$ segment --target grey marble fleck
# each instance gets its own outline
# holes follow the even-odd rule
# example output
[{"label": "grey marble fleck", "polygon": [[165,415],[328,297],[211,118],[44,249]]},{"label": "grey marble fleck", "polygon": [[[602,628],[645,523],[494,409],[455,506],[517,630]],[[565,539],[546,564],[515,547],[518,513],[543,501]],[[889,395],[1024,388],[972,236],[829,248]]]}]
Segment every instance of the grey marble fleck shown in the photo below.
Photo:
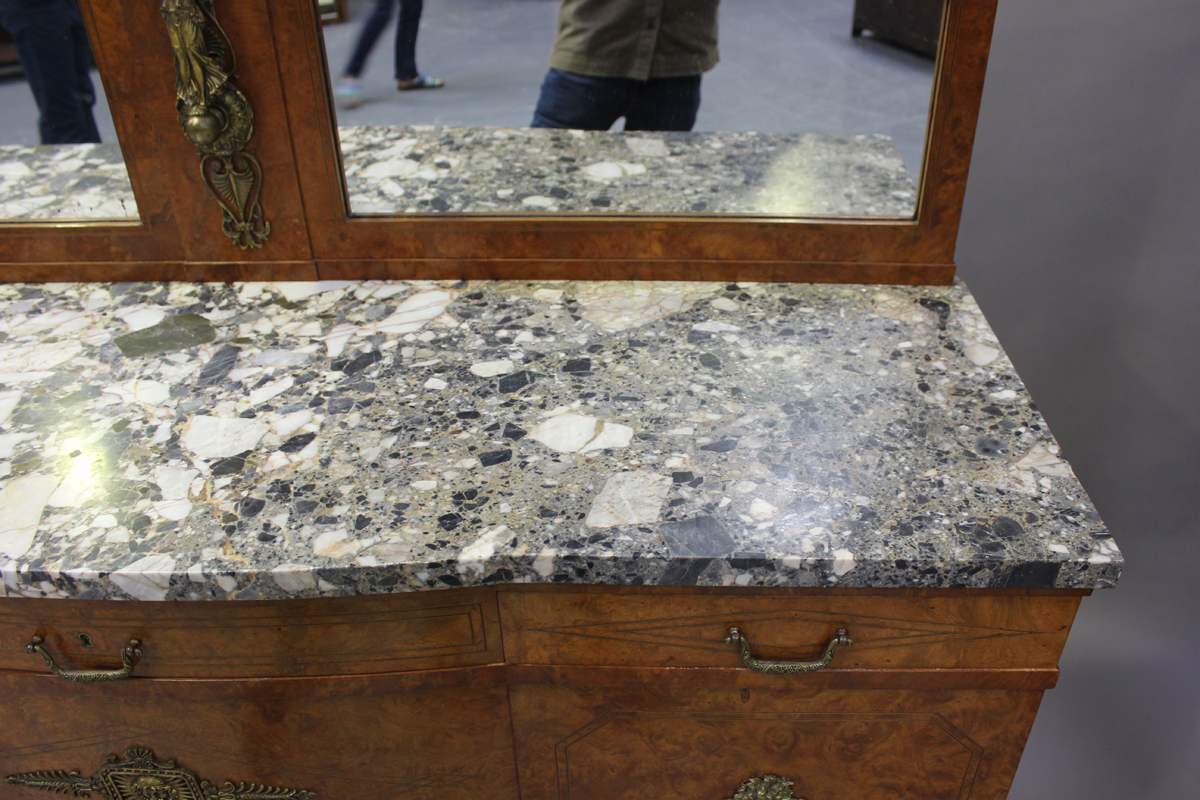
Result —
[{"label": "grey marble fleck", "polygon": [[[321,283],[0,285],[0,591],[9,596],[189,600],[332,596],[527,582],[763,586],[1087,588],[1111,586],[1120,575],[1122,557],[966,288],[689,283],[510,282],[330,282]],[[212,336],[179,340],[179,321],[202,320]],[[117,345],[133,332],[144,340],[136,351]]]}]

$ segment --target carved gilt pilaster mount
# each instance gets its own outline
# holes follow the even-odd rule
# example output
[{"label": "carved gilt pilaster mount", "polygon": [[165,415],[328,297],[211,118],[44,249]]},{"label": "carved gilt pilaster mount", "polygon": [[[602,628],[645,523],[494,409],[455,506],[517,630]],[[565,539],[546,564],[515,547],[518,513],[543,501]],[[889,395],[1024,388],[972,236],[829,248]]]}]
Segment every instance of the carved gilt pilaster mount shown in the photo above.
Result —
[{"label": "carved gilt pilaster mount", "polygon": [[132,747],[125,751],[123,761],[114,756],[90,778],[81,778],[79,772],[52,771],[36,772],[10,776],[4,780],[8,784],[34,788],[58,794],[84,798],[97,794],[105,800],[307,800],[316,796],[313,792],[255,784],[225,782],[220,788],[198,778],[194,773],[176,766],[173,761],[159,762],[150,749]]},{"label": "carved gilt pilaster mount", "polygon": [[178,119],[186,138],[201,151],[201,171],[205,184],[222,208],[224,234],[243,249],[261,248],[269,236],[270,224],[264,218],[259,199],[262,181],[262,168],[256,157],[243,149],[253,134],[253,112],[245,95],[230,82],[236,71],[236,57],[229,39],[215,17],[215,0],[162,0],[160,12],[165,22],[174,57]]}]

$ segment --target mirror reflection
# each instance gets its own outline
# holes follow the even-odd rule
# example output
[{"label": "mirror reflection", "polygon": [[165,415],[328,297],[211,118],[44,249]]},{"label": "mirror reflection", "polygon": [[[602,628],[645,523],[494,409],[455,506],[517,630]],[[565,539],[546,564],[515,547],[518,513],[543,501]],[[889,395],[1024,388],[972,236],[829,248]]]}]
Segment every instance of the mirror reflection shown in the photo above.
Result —
[{"label": "mirror reflection", "polygon": [[348,0],[344,19],[323,29],[352,212],[358,214],[433,212],[722,212],[816,216],[911,217],[915,211],[942,0],[806,0],[369,0]]},{"label": "mirror reflection", "polygon": [[0,220],[60,220],[137,218],[137,212],[130,183],[76,0],[0,0],[0,107],[4,112],[0,117]]}]

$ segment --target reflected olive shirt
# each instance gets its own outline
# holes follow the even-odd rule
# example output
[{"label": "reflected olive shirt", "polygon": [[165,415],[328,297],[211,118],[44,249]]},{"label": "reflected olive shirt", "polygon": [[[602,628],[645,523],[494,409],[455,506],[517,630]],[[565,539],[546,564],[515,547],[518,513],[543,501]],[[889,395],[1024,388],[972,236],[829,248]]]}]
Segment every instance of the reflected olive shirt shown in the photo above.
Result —
[{"label": "reflected olive shirt", "polygon": [[642,79],[699,75],[715,67],[718,62],[718,0],[562,0],[556,41],[549,65],[563,71],[592,76]]}]

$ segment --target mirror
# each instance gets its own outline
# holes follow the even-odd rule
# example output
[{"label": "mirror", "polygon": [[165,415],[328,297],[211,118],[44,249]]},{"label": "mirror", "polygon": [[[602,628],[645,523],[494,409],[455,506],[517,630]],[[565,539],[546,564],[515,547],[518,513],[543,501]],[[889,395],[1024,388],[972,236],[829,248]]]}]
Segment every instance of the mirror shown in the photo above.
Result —
[{"label": "mirror", "polygon": [[[932,91],[942,0],[808,0],[721,0],[719,7],[719,64],[701,77],[699,109],[691,131],[636,130],[562,130],[530,127],[564,8],[594,26],[622,2],[607,0],[440,0],[426,4],[415,27],[412,0],[349,0],[347,21],[323,28],[351,213],[359,216],[435,212],[499,214],[529,212],[731,213],[821,217],[914,218]],[[428,88],[401,87],[392,68],[398,17],[408,8],[404,29],[416,32],[416,62]],[[695,26],[706,0],[667,0],[659,23],[665,42],[669,24]],[[366,25],[380,34],[361,70],[351,60]],[[385,25],[370,23],[380,9],[391,12]],[[342,80],[356,70],[357,82]]]},{"label": "mirror", "polygon": [[103,220],[138,218],[137,207],[99,76],[93,63],[87,34],[75,0],[49,0],[37,3],[0,0],[0,107],[5,111],[0,117],[0,220],[43,221]]}]

